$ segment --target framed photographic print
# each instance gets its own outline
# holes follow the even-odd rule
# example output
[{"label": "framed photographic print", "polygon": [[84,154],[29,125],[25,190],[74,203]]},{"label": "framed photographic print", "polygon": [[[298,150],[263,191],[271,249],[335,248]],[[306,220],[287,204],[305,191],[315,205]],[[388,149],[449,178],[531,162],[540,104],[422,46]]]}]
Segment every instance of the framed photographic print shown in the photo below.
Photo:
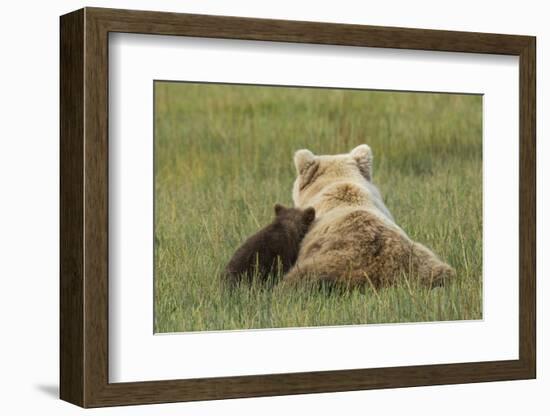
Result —
[{"label": "framed photographic print", "polygon": [[535,159],[535,37],[92,8],[84,8],[61,17],[61,171],[60,398],[83,407],[92,407],[525,379],[536,377],[535,288]]}]

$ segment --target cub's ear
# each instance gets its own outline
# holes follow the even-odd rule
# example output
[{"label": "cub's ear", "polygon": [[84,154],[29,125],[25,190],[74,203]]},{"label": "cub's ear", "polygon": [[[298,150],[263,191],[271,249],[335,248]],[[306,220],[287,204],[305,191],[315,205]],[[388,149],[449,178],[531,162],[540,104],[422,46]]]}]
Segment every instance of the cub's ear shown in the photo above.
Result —
[{"label": "cub's ear", "polygon": [[362,174],[366,179],[370,181],[372,177],[372,172],[373,156],[372,151],[368,145],[362,144],[353,149],[350,153],[351,157],[356,161],[358,167]]},{"label": "cub's ear", "polygon": [[277,216],[285,210],[285,207],[282,205],[278,203],[277,202],[274,206],[274,209],[275,213]]},{"label": "cub's ear", "polygon": [[302,174],[308,166],[309,167],[313,163],[315,159],[315,155],[311,151],[307,149],[302,149],[295,152],[294,161],[296,169],[298,174]]},{"label": "cub's ear", "polygon": [[308,225],[312,223],[314,221],[315,217],[315,210],[313,207],[309,207],[303,211],[303,219],[305,224]]}]

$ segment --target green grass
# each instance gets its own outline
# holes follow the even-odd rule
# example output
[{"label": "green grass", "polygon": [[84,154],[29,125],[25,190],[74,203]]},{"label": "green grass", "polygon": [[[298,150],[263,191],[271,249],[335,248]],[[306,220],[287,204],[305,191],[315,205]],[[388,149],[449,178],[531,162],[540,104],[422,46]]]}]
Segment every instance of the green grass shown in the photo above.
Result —
[{"label": "green grass", "polygon": [[[481,96],[463,95],[192,84],[157,82],[155,86],[155,332],[167,332],[355,324],[481,319],[482,315],[482,100]],[[308,148],[317,154],[343,153],[362,143],[368,143],[375,153],[374,178],[398,224],[414,239],[430,247],[457,270],[458,279],[446,287],[429,290],[406,280],[401,285],[376,291],[370,288],[343,293],[328,293],[307,288],[269,290],[258,286],[242,287],[230,294],[220,285],[219,273],[244,239],[272,220],[274,202],[292,205],[291,189],[295,176],[292,156],[297,149]]]}]

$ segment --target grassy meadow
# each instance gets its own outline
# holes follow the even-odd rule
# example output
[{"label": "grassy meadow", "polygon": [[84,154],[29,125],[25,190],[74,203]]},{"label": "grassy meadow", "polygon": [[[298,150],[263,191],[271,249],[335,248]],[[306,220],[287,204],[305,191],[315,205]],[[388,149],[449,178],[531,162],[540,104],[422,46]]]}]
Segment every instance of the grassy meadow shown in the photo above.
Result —
[{"label": "grassy meadow", "polygon": [[[471,95],[435,94],[155,82],[155,332],[171,332],[336,325],[482,319],[482,97]],[[295,176],[292,155],[299,148],[308,148],[316,154],[344,153],[361,143],[368,143],[374,154],[374,179],[397,222],[412,238],[428,246],[457,270],[457,279],[448,286],[431,290],[406,280],[399,286],[376,290],[369,288],[343,293],[329,293],[305,287],[290,289],[241,286],[233,292],[225,291],[218,275],[233,253],[246,238],[271,221],[275,201],[292,206],[291,189]]]}]

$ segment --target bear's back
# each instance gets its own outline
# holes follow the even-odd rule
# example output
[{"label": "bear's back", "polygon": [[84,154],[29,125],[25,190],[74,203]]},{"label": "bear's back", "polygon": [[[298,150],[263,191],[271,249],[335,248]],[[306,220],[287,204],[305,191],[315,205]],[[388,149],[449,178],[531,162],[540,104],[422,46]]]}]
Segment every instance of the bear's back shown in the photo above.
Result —
[{"label": "bear's back", "polygon": [[267,275],[276,271],[279,261],[282,267],[282,271],[286,272],[295,262],[298,254],[299,240],[297,229],[275,222],[266,226],[250,237],[238,248],[226,267],[224,274],[234,280],[239,280],[244,275],[250,282],[256,273],[260,279],[265,279]]}]

